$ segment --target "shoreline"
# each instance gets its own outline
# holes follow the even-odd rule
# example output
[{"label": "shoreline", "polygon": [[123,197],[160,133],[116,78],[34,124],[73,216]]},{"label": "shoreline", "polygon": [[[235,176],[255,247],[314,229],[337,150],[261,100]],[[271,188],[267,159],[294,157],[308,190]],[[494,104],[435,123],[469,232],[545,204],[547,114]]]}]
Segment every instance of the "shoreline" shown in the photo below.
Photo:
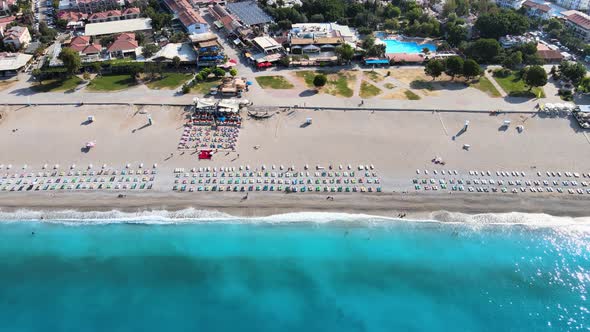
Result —
[{"label": "shoreline", "polygon": [[343,194],[334,196],[334,201],[327,201],[325,195],[307,194],[303,195],[291,194],[271,194],[257,193],[249,195],[248,200],[243,200],[243,194],[228,193],[204,194],[174,194],[153,192],[137,194],[127,193],[125,198],[118,198],[116,193],[95,193],[37,193],[25,196],[18,193],[0,195],[0,211],[6,213],[27,210],[41,212],[71,211],[84,212],[98,212],[117,211],[131,213],[158,211],[178,211],[191,208],[207,211],[216,211],[238,217],[263,217],[288,213],[313,212],[363,214],[386,217],[398,217],[401,212],[409,219],[423,219],[435,216],[444,217],[444,213],[480,214],[517,213],[545,214],[558,217],[590,217],[588,209],[589,199],[574,197],[560,198],[545,196],[527,197],[479,195],[469,194],[437,194],[389,193],[370,195]]}]

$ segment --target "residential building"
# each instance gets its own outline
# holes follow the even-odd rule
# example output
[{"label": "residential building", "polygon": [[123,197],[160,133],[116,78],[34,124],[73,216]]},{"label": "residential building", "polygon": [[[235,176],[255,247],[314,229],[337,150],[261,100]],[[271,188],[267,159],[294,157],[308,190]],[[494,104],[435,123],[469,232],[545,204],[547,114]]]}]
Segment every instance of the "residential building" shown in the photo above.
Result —
[{"label": "residential building", "polygon": [[102,50],[102,46],[98,43],[90,43],[91,38],[88,36],[77,36],[72,39],[69,43],[68,47],[78,52],[82,56],[99,54]]},{"label": "residential building", "polygon": [[198,12],[194,10],[191,4],[186,0],[164,0],[164,3],[168,8],[176,17],[178,19],[189,34],[198,34],[208,32],[209,28],[208,23],[204,20]]},{"label": "residential building", "polygon": [[532,43],[538,41],[534,38],[536,37],[528,36],[515,36],[507,35],[499,38],[499,42],[503,48],[510,48],[515,46],[524,44],[528,43]]},{"label": "residential building", "polygon": [[122,33],[116,37],[112,44],[107,47],[107,52],[111,58],[134,56],[137,54],[139,47],[138,43],[135,38],[135,33]]},{"label": "residential building", "polygon": [[574,34],[577,37],[583,40],[587,43],[590,42],[590,16],[578,11],[569,11],[564,13],[564,17],[566,26],[568,26]]},{"label": "residential building", "polygon": [[542,43],[538,43],[537,46],[537,54],[544,62],[548,64],[553,63],[557,63],[561,62],[564,58],[564,57],[558,49],[552,49],[546,45]]},{"label": "residential building", "polygon": [[128,19],[123,22],[117,21],[113,21],[97,23],[90,23],[85,26],[85,36],[96,36],[120,33],[127,32],[136,32],[140,31],[146,33],[150,33],[152,29],[151,23],[151,19],[147,18],[139,18],[135,19]]},{"label": "residential building", "polygon": [[522,5],[524,1],[525,0],[496,0],[496,4],[500,7],[504,8],[519,9]]},{"label": "residential building", "polygon": [[522,6],[525,10],[527,15],[531,17],[535,17],[540,18],[545,20],[550,18],[550,13],[551,7],[545,4],[540,4],[530,0],[526,0],[522,5]]},{"label": "residential building", "polygon": [[124,0],[70,0],[70,8],[74,8],[81,12],[86,13],[100,12],[108,10],[117,9],[125,5]]},{"label": "residential building", "polygon": [[4,37],[4,33],[7,28],[7,26],[16,20],[16,17],[14,16],[8,16],[10,17],[6,17],[0,18],[0,37],[2,38]]},{"label": "residential building", "polygon": [[15,26],[5,31],[3,41],[4,45],[12,45],[16,51],[22,47],[26,47],[31,41],[31,36],[27,28],[19,26]]},{"label": "residential building", "polygon": [[17,75],[18,71],[24,67],[34,57],[31,55],[20,53],[12,53],[2,52],[0,55],[0,77],[8,77]]},{"label": "residential building", "polygon": [[226,1],[224,0],[191,0],[192,5],[196,7],[209,7],[207,6],[218,4],[224,6],[226,5]]},{"label": "residential building", "polygon": [[95,13],[91,14],[88,18],[88,23],[97,23],[115,21],[133,19],[140,18],[140,14],[141,12],[139,8],[133,7],[131,8],[127,8],[123,10],[113,10]]},{"label": "residential building", "polygon": [[555,3],[559,6],[570,9],[574,10],[587,11],[590,7],[590,0],[556,0]]}]

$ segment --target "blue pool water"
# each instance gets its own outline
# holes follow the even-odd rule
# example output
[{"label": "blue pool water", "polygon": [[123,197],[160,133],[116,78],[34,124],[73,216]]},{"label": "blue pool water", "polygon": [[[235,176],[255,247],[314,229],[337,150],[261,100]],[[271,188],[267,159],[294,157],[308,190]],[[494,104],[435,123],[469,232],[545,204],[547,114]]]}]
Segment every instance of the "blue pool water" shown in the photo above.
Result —
[{"label": "blue pool water", "polygon": [[432,52],[436,52],[436,46],[432,44],[424,43],[426,44],[418,44],[415,42],[400,41],[391,39],[386,39],[382,41],[386,44],[386,53],[422,53],[423,48],[428,48]]},{"label": "blue pool water", "polygon": [[587,294],[590,283],[589,228],[578,224],[554,226],[498,225],[463,223],[441,223],[383,220],[362,216],[313,216],[302,214],[279,220],[273,217],[254,220],[227,219],[202,221],[153,219],[145,217],[131,219],[54,222],[46,221],[0,222],[0,331],[361,331],[564,331],[590,329]]}]

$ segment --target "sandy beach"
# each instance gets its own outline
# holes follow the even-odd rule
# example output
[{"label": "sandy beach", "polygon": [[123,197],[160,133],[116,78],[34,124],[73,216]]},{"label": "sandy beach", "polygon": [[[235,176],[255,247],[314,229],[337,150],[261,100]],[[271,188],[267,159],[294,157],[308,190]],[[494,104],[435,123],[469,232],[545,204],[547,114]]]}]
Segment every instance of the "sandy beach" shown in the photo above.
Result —
[{"label": "sandy beach", "polygon": [[[91,190],[72,192],[0,192],[0,208],[14,208],[144,209],[177,209],[190,207],[220,210],[242,215],[266,215],[281,212],[306,211],[341,211],[396,216],[400,211],[422,213],[443,210],[471,213],[520,211],[576,216],[587,215],[586,208],[590,194],[570,196],[556,193],[519,194],[483,193],[415,192],[412,182],[417,170],[437,170],[458,170],[459,176],[468,177],[469,170],[526,172],[528,177],[537,172],[590,172],[589,138],[568,118],[544,118],[531,113],[489,115],[484,113],[331,111],[282,110],[266,120],[245,119],[240,132],[236,151],[215,153],[212,160],[200,161],[192,151],[181,152],[176,149],[186,117],[186,111],[179,107],[145,107],[45,106],[41,107],[3,107],[0,128],[0,165],[13,165],[12,172],[25,172],[21,167],[27,164],[26,172],[37,172],[45,164],[59,164],[62,170],[75,163],[78,169],[105,164],[122,170],[129,163],[133,169],[142,162],[146,168],[157,162],[158,171],[152,191],[126,192],[127,198],[117,199],[117,191],[100,192]],[[172,191],[175,168],[259,166],[264,165],[293,165],[300,169],[305,165],[375,165],[375,171],[382,180],[383,193],[337,193],[334,201],[326,202],[326,195],[321,193],[254,193],[246,202],[240,201],[244,193],[177,193]],[[87,152],[82,149],[88,141],[96,141],[96,147]],[[445,162],[444,167],[430,162],[437,156]],[[470,122],[469,129],[458,135],[466,120]],[[84,123],[89,115],[96,116],[93,124]],[[511,120],[511,125],[507,129],[501,127],[504,120]],[[302,126],[307,118],[314,119],[310,126]],[[526,128],[521,134],[515,129],[518,124]],[[148,114],[155,124],[146,127]],[[463,149],[464,144],[470,144],[470,150]]]}]

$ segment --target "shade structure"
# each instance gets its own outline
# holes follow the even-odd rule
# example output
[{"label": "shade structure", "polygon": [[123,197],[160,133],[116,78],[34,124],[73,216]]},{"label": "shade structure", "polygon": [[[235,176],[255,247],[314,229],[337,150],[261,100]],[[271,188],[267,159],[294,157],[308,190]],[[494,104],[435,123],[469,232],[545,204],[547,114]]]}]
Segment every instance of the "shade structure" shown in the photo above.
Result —
[{"label": "shade structure", "polygon": [[199,159],[203,159],[210,160],[212,157],[212,150],[201,150],[199,153],[198,157]]}]

